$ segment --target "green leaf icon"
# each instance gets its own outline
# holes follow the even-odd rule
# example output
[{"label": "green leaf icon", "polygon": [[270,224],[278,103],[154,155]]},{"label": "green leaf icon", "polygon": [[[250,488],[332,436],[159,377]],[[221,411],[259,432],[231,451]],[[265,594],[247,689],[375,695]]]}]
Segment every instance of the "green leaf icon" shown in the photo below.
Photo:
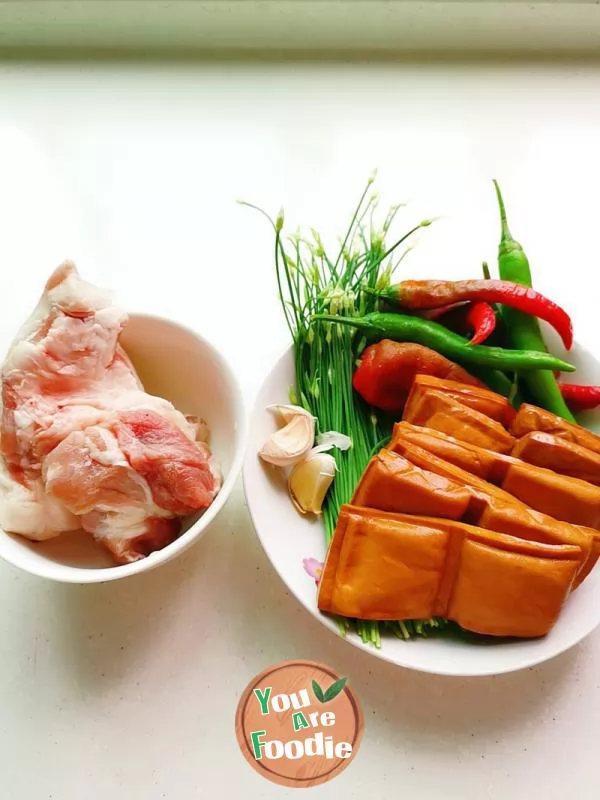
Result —
[{"label": "green leaf icon", "polygon": [[313,679],[312,684],[313,691],[316,697],[321,703],[325,703],[325,697],[323,691],[317,681]]},{"label": "green leaf icon", "polygon": [[344,688],[347,682],[348,678],[346,677],[342,677],[334,682],[326,691],[324,695],[324,700],[321,702],[328,702],[332,700],[339,695]]}]

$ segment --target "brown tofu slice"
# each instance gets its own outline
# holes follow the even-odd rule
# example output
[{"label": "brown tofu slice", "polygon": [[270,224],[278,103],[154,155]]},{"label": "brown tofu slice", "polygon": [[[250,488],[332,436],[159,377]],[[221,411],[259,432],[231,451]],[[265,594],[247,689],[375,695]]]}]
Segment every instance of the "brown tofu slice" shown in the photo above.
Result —
[{"label": "brown tofu slice", "polygon": [[[468,630],[483,634],[508,637],[539,637],[547,634],[556,622],[568,594],[578,567],[574,549],[567,546],[550,546],[527,541],[528,548],[517,553],[508,546],[502,546],[484,530],[468,537],[464,543],[447,615]],[[513,537],[498,536],[502,544]]]},{"label": "brown tofu slice", "polygon": [[513,459],[509,456],[462,441],[445,433],[402,421],[395,424],[391,441],[387,448],[398,453],[403,453],[403,443],[413,444],[424,449],[472,474],[492,483],[497,484],[501,483]]},{"label": "brown tofu slice", "polygon": [[466,514],[471,500],[471,494],[468,488],[455,483],[440,475],[420,469],[407,460],[390,451],[383,449],[371,459],[356,488],[352,500],[353,505],[370,507],[385,511],[419,514],[458,520]]},{"label": "brown tofu slice", "polygon": [[456,621],[468,630],[495,636],[536,637],[545,635],[554,624],[570,590],[580,559],[579,548],[567,545],[546,545],[476,528],[456,521],[389,513],[347,505],[342,507],[325,563],[318,594],[318,606],[323,612],[362,619],[413,619],[441,615]]},{"label": "brown tofu slice", "polygon": [[393,620],[402,619],[426,619],[435,615],[448,547],[448,533],[442,526],[420,521],[418,517],[405,519],[370,509],[342,506],[336,528],[328,552],[319,585],[318,604],[320,611],[361,619]]},{"label": "brown tofu slice", "polygon": [[600,488],[584,481],[558,474],[550,470],[520,462],[510,465],[501,485],[503,489],[531,507],[539,510],[559,520],[600,530]]},{"label": "brown tofu slice", "polygon": [[558,474],[554,471],[529,464],[516,458],[459,441],[442,433],[421,428],[403,422],[396,424],[389,449],[402,453],[402,441],[413,444],[503,489],[530,507],[563,521],[600,530],[600,488],[584,481]]},{"label": "brown tofu slice", "polygon": [[430,390],[415,395],[415,399],[409,398],[403,417],[404,421],[423,427],[427,427],[481,447],[503,453],[509,453],[514,445],[514,439],[500,423],[486,415],[467,406],[450,396],[438,391]]},{"label": "brown tofu slice", "polygon": [[520,438],[532,432],[537,431],[551,434],[600,454],[600,436],[576,424],[567,421],[548,411],[529,404],[523,404],[519,409],[511,425],[511,432],[516,438]]},{"label": "brown tofu slice", "polygon": [[578,573],[572,589],[576,589],[585,579],[590,573],[596,565],[600,556],[600,534],[597,530],[584,526],[574,526],[579,528],[585,534],[591,536],[591,551],[589,556]]},{"label": "brown tofu slice", "polygon": [[429,375],[419,374],[414,379],[406,406],[407,411],[413,403],[418,406],[422,400],[423,395],[431,391],[437,391],[488,417],[499,422],[508,428],[515,416],[515,411],[507,398],[481,386],[475,386],[457,381],[439,378]]},{"label": "brown tofu slice", "polygon": [[596,486],[600,486],[600,454],[593,451],[576,443],[552,434],[539,431],[534,431],[526,434],[517,440],[513,448],[512,455],[528,463],[541,467],[546,468],[563,475],[583,480]]},{"label": "brown tofu slice", "polygon": [[371,459],[355,492],[352,504],[400,513],[406,513],[457,520],[540,543],[575,545],[581,549],[581,570],[592,555],[594,536],[591,530],[560,521],[528,507],[522,502],[501,489],[412,444],[398,442],[402,455],[383,450]]}]

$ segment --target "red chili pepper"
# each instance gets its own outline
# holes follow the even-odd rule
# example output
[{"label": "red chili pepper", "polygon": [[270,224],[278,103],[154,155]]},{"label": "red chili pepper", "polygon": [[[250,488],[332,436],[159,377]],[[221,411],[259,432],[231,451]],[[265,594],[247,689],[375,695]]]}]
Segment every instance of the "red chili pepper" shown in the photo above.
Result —
[{"label": "red chili pepper", "polygon": [[427,320],[438,321],[445,316],[454,312],[463,310],[469,303],[460,303],[450,304],[431,309],[427,309],[419,312],[419,316]]},{"label": "red chili pepper", "polygon": [[578,412],[595,409],[600,405],[600,386],[591,386],[571,384],[559,384],[561,393],[570,410],[577,413]]},{"label": "red chili pepper", "polygon": [[493,308],[488,303],[477,302],[475,303],[463,303],[453,304],[420,312],[420,316],[429,320],[439,321],[443,324],[447,324],[443,318],[449,315],[450,327],[461,333],[474,332],[470,344],[483,344],[496,328],[496,315]]},{"label": "red chili pepper", "polygon": [[416,310],[430,309],[466,301],[493,303],[500,303],[544,320],[555,328],[567,349],[571,348],[573,340],[572,322],[566,312],[555,303],[531,288],[508,281],[484,279],[480,280],[446,281],[439,280],[417,281],[404,281],[375,292],[378,296],[393,304],[405,309]]},{"label": "red chili pepper", "polygon": [[433,350],[417,344],[396,342],[384,339],[366,348],[362,354],[361,361],[353,376],[353,386],[366,402],[376,407],[392,413],[400,413],[404,406],[416,374],[427,375],[480,387],[485,386],[482,382],[470,375],[467,371]]},{"label": "red chili pepper", "polygon": [[474,332],[470,342],[472,344],[483,344],[496,328],[496,315],[493,308],[486,302],[474,302],[469,308],[466,315],[466,321],[469,326]]}]

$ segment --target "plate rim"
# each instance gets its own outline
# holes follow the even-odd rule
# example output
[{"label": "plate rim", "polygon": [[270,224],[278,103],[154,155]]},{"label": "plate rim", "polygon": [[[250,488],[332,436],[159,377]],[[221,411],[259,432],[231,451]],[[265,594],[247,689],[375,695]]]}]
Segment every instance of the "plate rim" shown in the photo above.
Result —
[{"label": "plate rim", "polygon": [[[336,626],[331,620],[309,604],[283,576],[273,558],[258,523],[253,494],[249,489],[251,468],[255,468],[258,461],[257,453],[252,450],[250,438],[248,435],[242,469],[242,480],[247,509],[256,535],[272,567],[280,580],[295,600],[323,626],[345,643],[372,656],[395,666],[428,674],[459,678],[469,678],[488,677],[516,672],[534,667],[551,661],[575,647],[596,630],[600,625],[600,612],[594,625],[588,630],[578,633],[556,652],[550,655],[533,651],[531,657],[525,659],[520,663],[468,672],[419,665],[403,661],[386,653],[384,647],[376,648],[364,643],[358,636],[340,636]],[[285,361],[293,356],[293,344],[290,344],[265,373],[250,407],[248,430],[252,429],[255,417],[265,409],[260,407],[259,403],[266,384],[274,373],[281,369]],[[590,351],[586,346],[577,342],[587,355]],[[593,571],[600,571],[600,562]],[[405,642],[407,647],[411,646],[411,642]]]}]

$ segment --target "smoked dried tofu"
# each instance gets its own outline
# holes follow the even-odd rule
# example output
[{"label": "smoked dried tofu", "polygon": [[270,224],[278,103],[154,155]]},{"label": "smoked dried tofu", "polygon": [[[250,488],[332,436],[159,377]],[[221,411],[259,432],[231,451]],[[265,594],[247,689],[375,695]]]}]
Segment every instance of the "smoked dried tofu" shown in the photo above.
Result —
[{"label": "smoked dried tofu", "polygon": [[514,437],[497,421],[457,400],[451,396],[435,390],[428,390],[417,394],[409,399],[402,419],[417,426],[431,428],[479,446],[508,454],[514,446]]},{"label": "smoked dried tofu", "polygon": [[402,452],[402,442],[416,445],[482,479],[495,483],[502,480],[511,461],[511,457],[494,451],[473,445],[441,432],[402,421],[394,426],[392,438],[388,448],[394,452],[398,443],[398,452]]},{"label": "smoked dried tofu", "polygon": [[544,514],[521,504],[511,504],[496,500],[489,500],[476,523],[482,528],[517,537],[527,541],[536,541],[540,543],[552,545],[559,544],[568,544],[580,547],[581,553],[580,564],[574,584],[574,588],[580,584],[596,564],[598,557],[598,540],[596,532],[589,528],[559,522]]},{"label": "smoked dried tofu", "polygon": [[549,433],[534,431],[523,436],[517,440],[511,454],[526,462],[537,466],[546,468],[563,475],[583,480],[596,486],[600,486],[600,454],[574,442]]},{"label": "smoked dried tofu", "polygon": [[471,493],[468,487],[460,485],[432,472],[428,472],[417,467],[405,458],[384,449],[371,459],[356,488],[352,500],[353,505],[371,507],[386,511],[420,514],[458,520],[464,517],[468,510],[471,499]]},{"label": "smoked dried tofu", "polygon": [[447,556],[448,534],[441,525],[420,524],[417,517],[403,518],[368,509],[342,506],[319,584],[318,606],[322,611],[363,619],[418,619],[434,616],[443,571]]},{"label": "smoked dried tofu", "polygon": [[413,444],[503,489],[532,508],[563,521],[600,530],[600,488],[584,481],[558,474],[554,471],[529,464],[514,457],[501,454],[459,441],[442,433],[421,428],[403,422],[396,425],[389,449],[402,452],[401,441]]},{"label": "smoked dried tofu", "polygon": [[[545,635],[554,624],[569,592],[579,565],[580,551],[576,546],[539,544],[480,529],[455,521],[390,513],[343,505],[325,563],[319,589],[318,606],[323,612],[363,619],[410,619],[442,616],[454,620],[468,630],[496,636],[537,637]],[[519,609],[515,613],[515,598],[519,598]]]},{"label": "smoked dried tofu", "polygon": [[414,378],[406,406],[406,411],[410,413],[410,407],[413,403],[417,405],[421,402],[423,395],[431,391],[440,392],[481,413],[499,422],[508,428],[515,417],[515,412],[508,399],[484,387],[475,386],[457,381],[419,374]]},{"label": "smoked dried tofu", "polygon": [[576,424],[567,421],[546,410],[527,404],[522,404],[519,409],[511,425],[511,432],[517,439],[532,432],[537,431],[552,434],[557,437],[576,444],[600,454],[600,436]]},{"label": "smoked dried tofu", "polygon": [[584,534],[591,535],[592,539],[591,552],[589,556],[578,573],[575,580],[573,588],[577,588],[585,579],[590,573],[600,558],[600,533],[596,530],[583,526],[577,526]]},{"label": "smoked dried tofu", "polygon": [[509,637],[539,637],[548,633],[555,623],[568,595],[578,568],[577,547],[546,545],[535,542],[527,542],[507,536],[476,529],[464,542],[451,597],[446,616],[468,630],[482,634]]},{"label": "smoked dried tofu", "polygon": [[503,490],[418,447],[400,442],[402,455],[384,449],[370,460],[352,499],[352,504],[400,513],[407,513],[463,521],[489,529],[541,543],[573,545],[580,548],[581,570],[592,555],[594,532],[553,518],[529,507]]},{"label": "smoked dried tofu", "polygon": [[518,463],[511,464],[501,485],[503,489],[531,507],[539,510],[557,519],[600,530],[600,488],[584,481],[560,475],[550,470],[517,461]]}]

